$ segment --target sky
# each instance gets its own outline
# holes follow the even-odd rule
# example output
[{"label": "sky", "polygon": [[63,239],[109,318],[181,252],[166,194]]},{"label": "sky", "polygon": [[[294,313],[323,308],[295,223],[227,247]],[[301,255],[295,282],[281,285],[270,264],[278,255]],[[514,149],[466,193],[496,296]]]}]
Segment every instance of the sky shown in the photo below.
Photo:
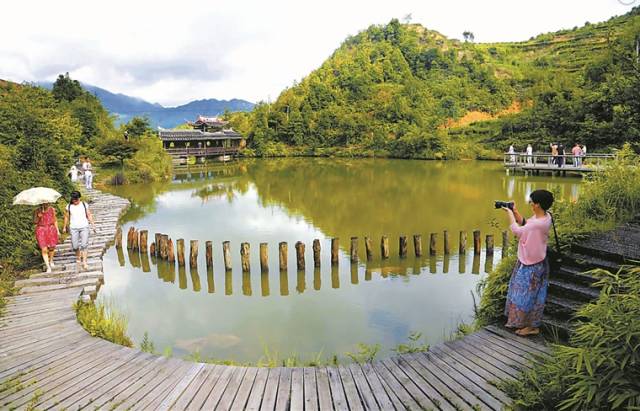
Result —
[{"label": "sky", "polygon": [[382,1],[342,0],[300,1],[286,0],[134,1],[43,1],[22,0],[5,2],[1,5],[0,46],[0,79],[15,81],[53,81],[59,73],[69,72],[72,78],[116,92],[138,97],[167,106],[180,105],[196,99],[212,98],[223,99],[240,98],[254,102],[275,100],[282,90],[303,78],[330,56],[347,36],[356,34],[372,24],[385,24],[393,18],[402,19],[410,13],[413,21],[452,38],[461,38],[464,30],[473,31],[476,42],[519,41],[541,33],[607,20],[611,16],[623,14],[640,4],[640,0],[537,0],[533,1],[495,0],[404,0]]}]

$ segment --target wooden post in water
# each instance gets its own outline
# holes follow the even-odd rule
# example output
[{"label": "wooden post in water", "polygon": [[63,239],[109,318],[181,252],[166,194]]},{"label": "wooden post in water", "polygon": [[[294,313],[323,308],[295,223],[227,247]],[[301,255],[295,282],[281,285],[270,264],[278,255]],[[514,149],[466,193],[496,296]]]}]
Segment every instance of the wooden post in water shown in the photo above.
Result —
[{"label": "wooden post in water", "polygon": [[184,243],[184,239],[179,239],[176,241],[177,255],[178,265],[182,267],[183,266],[185,266],[185,262]]},{"label": "wooden post in water", "polygon": [[155,257],[156,253],[156,243],[154,242],[153,241],[150,245],[149,249],[149,253],[153,256]]},{"label": "wooden post in water", "polygon": [[436,255],[437,247],[437,233],[430,233],[430,243],[429,252],[431,256],[432,256]]},{"label": "wooden post in water", "polygon": [[173,241],[169,236],[167,239],[167,258],[169,262],[174,263],[175,261],[175,257]]},{"label": "wooden post in water", "polygon": [[422,242],[421,235],[417,234],[416,233],[413,237],[414,245],[415,256],[417,257],[421,257],[422,255]]},{"label": "wooden post in water", "polygon": [[242,242],[240,250],[242,271],[246,273],[250,272],[250,244],[247,242]]},{"label": "wooden post in water", "polygon": [[315,239],[314,238],[312,247],[313,251],[314,267],[317,267],[316,268],[321,266],[321,248],[320,241],[319,239]]},{"label": "wooden post in water", "polygon": [[403,235],[402,234],[399,238],[399,257],[401,258],[405,258],[407,253],[407,237]]},{"label": "wooden post in water", "polygon": [[209,270],[213,269],[213,258],[212,241],[206,241],[205,244],[205,250],[206,264],[207,270]]},{"label": "wooden post in water", "polygon": [[444,253],[445,255],[449,255],[450,253],[450,246],[449,235],[448,230],[444,230],[443,235],[444,249]]},{"label": "wooden post in water", "polygon": [[140,250],[139,249],[139,234],[137,230],[134,230],[132,234],[132,249],[136,251]]},{"label": "wooden post in water", "polygon": [[382,236],[381,241],[381,258],[384,259],[388,259],[389,257],[389,241],[387,236]]},{"label": "wooden post in water", "polygon": [[162,233],[161,238],[161,247],[160,251],[162,259],[167,260],[168,258],[168,247],[169,239],[168,235]]},{"label": "wooden post in water", "polygon": [[115,239],[115,246],[118,248],[122,248],[122,230],[121,226],[118,226],[116,230]]},{"label": "wooden post in water", "polygon": [[297,269],[299,271],[304,271],[305,269],[305,245],[303,242],[299,241],[295,244],[296,253]]},{"label": "wooden post in water", "polygon": [[371,261],[373,259],[372,248],[372,243],[370,237],[366,236],[365,237],[365,248],[367,261]]},{"label": "wooden post in water", "polygon": [[198,240],[190,240],[190,266],[191,268],[195,268],[197,267],[198,247]]},{"label": "wooden post in water", "polygon": [[135,228],[132,226],[131,226],[128,231],[127,236],[127,249],[132,249],[133,245],[133,233],[135,232]]},{"label": "wooden post in water", "polygon": [[146,230],[141,230],[139,234],[139,245],[141,252],[145,254],[147,253],[148,245],[148,231]]},{"label": "wooden post in water", "polygon": [[260,262],[261,270],[264,274],[265,273],[269,271],[268,262],[268,243],[260,243]]},{"label": "wooden post in water", "polygon": [[479,255],[480,253],[481,247],[481,243],[480,230],[475,230],[473,231],[474,249],[474,255]]},{"label": "wooden post in water", "polygon": [[287,271],[288,267],[288,246],[287,242],[280,242],[279,245],[279,267],[280,271]]},{"label": "wooden post in water", "polygon": [[161,234],[159,233],[155,233],[154,235],[156,248],[155,246],[155,248],[157,257],[160,257],[161,239]]},{"label": "wooden post in water", "polygon": [[467,242],[467,232],[465,231],[460,231],[459,236],[459,254],[466,254]]},{"label": "wooden post in water", "polygon": [[351,263],[357,263],[358,261],[358,237],[351,237],[350,248],[350,255]]},{"label": "wooden post in water", "polygon": [[332,238],[331,241],[331,264],[334,265],[338,265],[339,251],[339,238]]},{"label": "wooden post in water", "polygon": [[492,234],[487,234],[486,237],[486,254],[489,255],[493,255],[494,253],[494,238]]},{"label": "wooden post in water", "polygon": [[508,235],[507,231],[503,231],[502,234],[502,257],[505,257],[508,253],[509,244]]},{"label": "wooden post in water", "polygon": [[224,241],[223,244],[223,257],[225,269],[228,272],[232,270],[232,263],[230,247],[230,242],[228,241]]}]

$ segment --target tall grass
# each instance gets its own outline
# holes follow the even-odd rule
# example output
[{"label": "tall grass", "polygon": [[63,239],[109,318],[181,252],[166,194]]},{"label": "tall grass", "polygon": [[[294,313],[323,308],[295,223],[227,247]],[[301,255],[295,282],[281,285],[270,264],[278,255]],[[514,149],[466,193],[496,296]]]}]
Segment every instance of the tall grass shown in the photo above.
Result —
[{"label": "tall grass", "polygon": [[129,347],[133,347],[133,342],[127,334],[127,328],[128,322],[126,316],[115,309],[113,304],[101,302],[87,303],[78,302],[73,305],[77,315],[78,322],[93,336],[99,337],[117,344]]}]

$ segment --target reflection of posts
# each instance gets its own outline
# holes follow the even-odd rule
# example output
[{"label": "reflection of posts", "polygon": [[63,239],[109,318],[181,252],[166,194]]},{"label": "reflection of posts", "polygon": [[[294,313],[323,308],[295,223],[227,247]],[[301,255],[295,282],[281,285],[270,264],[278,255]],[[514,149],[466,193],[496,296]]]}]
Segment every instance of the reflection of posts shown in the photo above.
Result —
[{"label": "reflection of posts", "polygon": [[350,267],[351,284],[357,285],[359,281],[358,274],[358,264],[356,263],[352,263]]},{"label": "reflection of posts", "polygon": [[492,234],[487,234],[486,236],[485,243],[486,245],[485,250],[487,255],[491,255],[491,257],[494,253],[494,238]]},{"label": "reflection of posts", "polygon": [[466,255],[464,254],[460,254],[458,258],[458,270],[460,274],[464,274],[466,270]]},{"label": "reflection of posts", "polygon": [[[193,291],[198,293],[201,289],[201,287],[200,280],[197,268],[197,266],[192,266],[194,267],[190,267],[190,275],[191,275]],[[174,263],[170,265],[174,266]]]},{"label": "reflection of posts", "polygon": [[284,270],[280,270],[280,295],[282,296],[286,296],[289,294],[288,287],[288,274],[286,269]]},{"label": "reflection of posts", "polygon": [[445,254],[443,258],[443,273],[448,273],[449,271],[450,256],[449,254]]},{"label": "reflection of posts", "polygon": [[450,253],[450,247],[449,234],[447,230],[444,230],[443,233],[443,250],[445,255],[449,255]]},{"label": "reflection of posts", "polygon": [[488,252],[485,257],[485,264],[484,271],[487,273],[491,272],[493,268],[493,253],[489,254]]},{"label": "reflection of posts", "polygon": [[269,296],[270,294],[269,279],[269,275],[266,271],[261,274],[261,293],[263,297]]},{"label": "reflection of posts", "polygon": [[125,265],[125,258],[124,253],[122,247],[116,247],[117,256],[119,265],[120,267],[124,267]]},{"label": "reflection of posts", "polygon": [[186,270],[184,266],[178,268],[178,280],[179,288],[185,290],[187,287]]},{"label": "reflection of posts", "polygon": [[319,267],[315,267],[314,270],[314,290],[316,290],[316,291],[321,289],[321,272]]},{"label": "reflection of posts", "polygon": [[472,265],[472,274],[479,274],[480,272],[480,255],[478,254],[474,254]]},{"label": "reflection of posts", "polygon": [[337,266],[332,266],[331,271],[331,276],[332,288],[337,289],[340,287],[339,270]]},{"label": "reflection of posts", "polygon": [[243,295],[247,296],[251,296],[252,295],[252,291],[250,273],[249,271],[243,271],[242,278],[242,285]]},{"label": "reflection of posts", "polygon": [[297,271],[297,282],[296,289],[298,293],[302,293],[304,292],[306,288],[306,284],[305,273],[304,271]]},{"label": "reflection of posts", "polygon": [[128,257],[131,265],[136,268],[139,268],[141,264],[139,254],[137,250],[129,249],[127,250],[128,254]]},{"label": "reflection of posts", "polygon": [[432,274],[436,274],[437,272],[437,259],[435,255],[431,255],[429,259],[429,265],[430,273]]},{"label": "reflection of posts", "polygon": [[232,274],[231,270],[226,270],[225,273],[225,295],[230,296],[228,295],[232,295],[233,291]]},{"label": "reflection of posts", "polygon": [[215,291],[214,275],[213,271],[213,267],[209,267],[211,268],[207,268],[207,289],[208,293],[214,293]]},{"label": "reflection of posts", "polygon": [[144,273],[147,273],[151,271],[150,268],[149,256],[148,253],[142,253],[140,256],[142,269]]}]

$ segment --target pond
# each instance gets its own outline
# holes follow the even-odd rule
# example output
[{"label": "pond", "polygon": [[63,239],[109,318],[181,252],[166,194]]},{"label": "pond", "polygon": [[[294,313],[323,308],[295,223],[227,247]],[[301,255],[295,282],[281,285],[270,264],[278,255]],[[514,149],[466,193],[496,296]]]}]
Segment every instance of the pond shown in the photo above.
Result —
[{"label": "pond", "polygon": [[[110,248],[104,257],[105,279],[99,298],[108,300],[128,315],[130,335],[138,344],[146,331],[158,351],[170,348],[176,357],[198,353],[202,357],[254,363],[266,357],[282,359],[294,355],[303,360],[355,352],[359,343],[380,344],[380,356],[393,355],[393,349],[413,332],[422,333],[421,343],[435,344],[449,338],[460,323],[472,321],[477,282],[501,259],[501,232],[507,228],[503,211],[493,208],[493,200],[515,200],[528,215],[527,194],[538,188],[554,190],[564,199],[577,198],[581,179],[535,176],[507,176],[500,163],[471,161],[447,162],[371,159],[309,159],[247,160],[176,172],[171,182],[110,188],[113,193],[130,199],[133,204],[121,220],[124,234],[130,226],[148,230],[151,243],[154,233],[166,233],[174,240],[184,238],[188,255],[189,240],[199,240],[198,266],[183,268],[133,251]],[[472,230],[481,230],[483,247],[486,234],[494,234],[496,248],[493,256],[473,254]],[[278,264],[278,242],[288,242],[288,271],[280,272]],[[261,273],[258,249],[261,242],[269,243],[269,272]],[[240,243],[249,242],[251,271],[241,272]],[[295,242],[305,243],[306,270],[296,270]],[[222,241],[230,241],[233,269],[225,273],[222,255]],[[339,238],[340,250],[338,266],[330,265],[330,246],[333,237]],[[469,234],[467,254],[458,255],[458,234],[462,229]],[[351,237],[358,237],[359,262],[351,265],[349,250]],[[321,247],[321,268],[314,268],[312,241],[319,238]],[[204,241],[213,243],[213,270],[206,270]],[[398,238],[406,234],[409,244],[407,258],[399,258]],[[414,257],[413,234],[422,234],[423,257]],[[389,237],[390,259],[381,259],[380,242],[383,235]],[[437,255],[429,257],[429,233],[438,233]],[[367,262],[363,237],[368,236],[373,244],[373,258]],[[443,230],[449,231],[451,255],[443,254]]]}]

